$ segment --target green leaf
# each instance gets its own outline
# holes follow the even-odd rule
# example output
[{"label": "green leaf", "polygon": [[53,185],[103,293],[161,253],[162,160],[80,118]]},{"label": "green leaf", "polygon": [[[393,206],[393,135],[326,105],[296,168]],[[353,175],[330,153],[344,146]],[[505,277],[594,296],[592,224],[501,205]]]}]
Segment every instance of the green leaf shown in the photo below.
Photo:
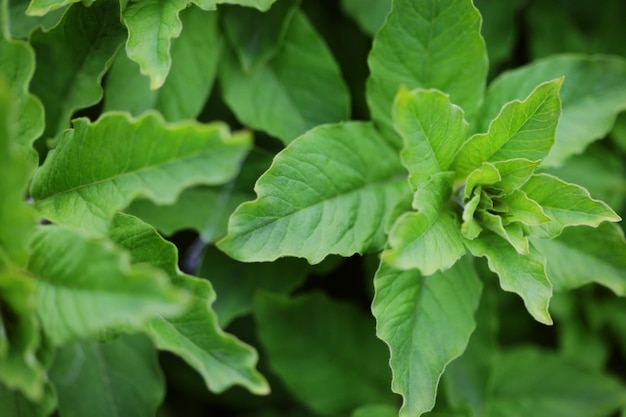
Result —
[{"label": "green leaf", "polygon": [[395,129],[403,139],[404,145],[401,155],[403,164],[409,170],[409,180],[413,190],[417,190],[418,186],[432,175],[441,172],[448,171],[456,153],[466,138],[468,124],[463,118],[463,110],[450,103],[448,96],[437,90],[424,90],[420,89],[410,92],[405,89],[401,89],[396,98],[393,109],[393,121]]},{"label": "green leaf", "polygon": [[26,13],[31,16],[44,16],[50,12],[72,4],[81,1],[79,0],[30,0],[30,4],[27,9]]},{"label": "green leaf", "polygon": [[378,0],[374,2],[367,0],[341,0],[341,6],[344,12],[352,18],[353,18],[363,32],[369,36],[373,37],[383,24],[387,15],[391,9],[392,4],[392,0]]},{"label": "green leaf", "polygon": [[171,41],[180,35],[182,28],[182,23],[178,15],[188,4],[188,0],[142,0],[129,3],[123,14],[123,21],[128,29],[128,39],[126,43],[126,51],[129,58],[139,64],[141,73],[150,78],[150,89],[155,90],[161,87],[165,81],[171,66]]},{"label": "green leaf", "polygon": [[578,416],[583,417],[604,416],[616,411],[626,402],[626,388],[615,379],[604,374],[587,371],[552,353],[545,352],[534,348],[522,348],[504,354],[497,363],[492,378],[491,400],[484,415],[508,417],[527,415],[562,417]]},{"label": "green leaf", "polygon": [[142,267],[131,267],[127,254],[114,247],[109,240],[91,237],[78,231],[58,226],[47,226],[39,229],[33,238],[32,253],[28,268],[37,278],[37,312],[43,329],[52,342],[58,345],[85,337],[91,337],[106,329],[126,327],[137,328],[158,314],[169,315],[179,312],[184,305],[182,294],[168,284],[167,277],[154,268]]},{"label": "green leaf", "polygon": [[129,111],[132,115],[138,115],[149,109],[158,110],[168,122],[196,118],[200,113],[210,93],[217,71],[222,44],[218,31],[217,13],[205,12],[196,7],[190,7],[180,12],[180,18],[183,28],[179,37],[171,41],[171,58],[172,64],[167,78],[158,90],[150,90],[150,80],[141,74],[139,65],[128,57],[123,50],[118,53],[107,76],[104,111],[119,110]]},{"label": "green leaf", "polygon": [[552,321],[548,311],[549,302],[552,295],[552,286],[546,275],[545,268],[545,258],[530,244],[528,255],[520,255],[505,239],[483,230],[479,238],[472,240],[466,240],[465,244],[474,256],[487,258],[490,270],[497,274],[500,280],[500,285],[503,290],[516,293],[522,298],[529,313],[539,322],[550,325]]},{"label": "green leaf", "polygon": [[491,123],[487,133],[477,134],[469,138],[462,146],[452,166],[457,172],[458,177],[462,178],[486,161],[493,162],[522,158],[537,161],[544,159],[553,145],[561,108],[559,92],[563,79],[561,78],[538,85],[524,101],[513,101],[505,105],[497,116]]},{"label": "green leaf", "polygon": [[45,370],[36,357],[36,352],[40,343],[40,331],[35,312],[35,283],[30,277],[21,272],[0,270],[0,383],[11,389],[18,390],[29,400],[37,401],[43,398],[46,379]]},{"label": "green leaf", "polygon": [[209,279],[218,297],[213,305],[221,326],[225,327],[234,319],[252,311],[254,295],[262,290],[278,294],[289,294],[303,283],[307,276],[308,271],[307,264],[304,260],[291,258],[279,259],[273,262],[263,263],[243,264],[234,260],[212,247],[206,246],[198,272],[199,276]]},{"label": "green leaf", "polygon": [[200,373],[209,389],[215,392],[221,392],[235,384],[243,385],[255,394],[268,394],[269,388],[266,381],[254,368],[257,361],[257,354],[255,350],[219,328],[216,315],[210,306],[215,300],[215,293],[208,281],[185,275],[179,274],[177,264],[177,250],[174,245],[163,240],[153,228],[134,217],[123,214],[116,214],[109,234],[113,240],[130,252],[133,264],[138,265],[144,264],[159,268],[168,274],[172,282],[176,287],[189,293],[192,299],[189,308],[184,312],[176,316],[159,316],[146,324],[145,329],[159,349],[169,351],[181,357],[192,367]]},{"label": "green leaf", "polygon": [[242,204],[231,217],[228,236],[217,245],[233,258],[250,262],[274,260],[283,256],[305,257],[310,263],[319,263],[328,254],[347,256],[373,249],[379,249],[385,244],[384,228],[386,219],[403,194],[408,191],[404,170],[395,151],[387,145],[370,123],[350,122],[318,127],[302,136],[277,155],[272,166],[258,181],[255,187],[257,200]]},{"label": "green leaf", "polygon": [[312,293],[292,299],[267,293],[260,293],[255,300],[255,312],[257,320],[259,339],[268,355],[271,368],[279,375],[293,395],[318,414],[345,414],[365,403],[378,403],[393,404],[395,398],[389,391],[390,376],[386,363],[385,346],[375,337],[371,319],[350,304],[335,302],[320,293]]},{"label": "green leaf", "polygon": [[515,190],[504,197],[497,200],[494,210],[503,211],[502,218],[505,226],[515,222],[519,222],[531,226],[541,225],[552,220],[544,212],[541,205],[531,199],[521,190]]},{"label": "green leaf", "polygon": [[57,349],[50,375],[57,393],[59,413],[64,416],[82,416],[105,417],[116,416],[141,417],[154,415],[165,395],[165,382],[157,360],[157,352],[149,339],[141,335],[121,335],[111,342],[101,343],[94,341],[85,341],[68,344]]},{"label": "green leaf", "polygon": [[559,235],[565,227],[583,225],[596,227],[604,221],[617,222],[621,219],[611,208],[601,201],[592,199],[587,190],[575,184],[569,184],[549,174],[539,174],[531,177],[522,189],[530,198],[538,203],[552,220],[548,222],[533,227],[531,233],[534,237],[553,238]]},{"label": "green leaf", "polygon": [[[75,120],[74,129],[64,132],[56,149],[50,153],[44,164],[35,175],[31,188],[31,192],[39,212],[53,220],[104,232],[114,212],[125,207],[136,197],[143,196],[157,203],[172,203],[185,187],[200,184],[216,185],[227,182],[237,173],[239,164],[250,145],[250,135],[245,133],[231,135],[227,127],[220,123],[204,125],[192,121],[167,126],[157,114],[149,113],[132,120],[127,114],[107,113],[97,121],[92,123],[83,118]],[[57,176],[54,172],[65,172],[65,176]]]},{"label": "green leaf", "polygon": [[15,146],[19,146],[21,152],[32,155],[23,155],[31,159],[23,161],[31,164],[30,169],[34,169],[37,164],[36,155],[31,148],[32,144],[42,133],[44,129],[44,120],[43,107],[39,99],[29,93],[29,85],[35,69],[35,57],[32,48],[25,42],[0,38],[0,61],[2,65],[0,73],[7,83],[11,112],[9,119],[9,129],[14,137]]},{"label": "green leaf", "polygon": [[496,0],[473,0],[482,17],[481,33],[485,40],[487,47],[489,62],[491,69],[496,68],[510,57],[514,51],[515,43],[518,38],[519,25],[518,18],[520,11],[526,6],[527,0],[510,0],[506,1]]},{"label": "green leaf", "polygon": [[524,67],[504,73],[490,85],[479,120],[480,128],[484,128],[498,113],[502,105],[512,100],[527,96],[537,84],[558,77],[566,77],[560,92],[562,107],[562,113],[556,132],[556,141],[548,156],[543,163],[544,167],[557,166],[571,156],[582,152],[592,142],[605,136],[611,129],[618,113],[626,109],[626,59],[596,56],[592,57],[577,55],[559,55],[536,61]]},{"label": "green leaf", "polygon": [[86,7],[81,4],[72,5],[65,14],[60,24],[48,32],[39,29],[31,34],[31,44],[36,52],[37,64],[30,88],[44,103],[46,123],[45,138],[51,137],[69,127],[70,118],[76,110],[96,104],[103,97],[100,82],[103,76],[124,39],[125,32],[120,22],[119,2],[115,0],[100,0],[90,7]]},{"label": "green leaf", "polygon": [[2,417],[49,417],[56,407],[56,396],[51,386],[47,385],[47,389],[44,397],[39,402],[32,402],[28,400],[19,392],[10,390],[0,383],[0,404],[2,404]]},{"label": "green leaf", "polygon": [[519,223],[505,224],[502,216],[492,213],[487,209],[481,209],[480,206],[476,213],[476,217],[480,224],[495,233],[499,236],[507,241],[515,250],[519,255],[528,255],[530,251],[528,237],[524,234],[524,230]]},{"label": "green leaf", "polygon": [[546,272],[556,291],[564,291],[580,287],[591,282],[595,282],[609,288],[616,294],[620,296],[626,295],[626,242],[623,231],[619,226],[608,223],[604,223],[597,228],[581,227],[568,228],[559,236],[553,240],[533,239],[533,245],[548,259]]},{"label": "green leaf", "polygon": [[399,88],[404,85],[410,90],[417,88],[436,88],[449,94],[451,102],[458,105],[465,110],[466,114],[473,115],[481,102],[488,68],[484,41],[480,35],[481,16],[470,0],[438,0],[426,2],[416,2],[409,0],[396,0],[385,24],[376,35],[368,60],[371,74],[367,84],[367,100],[373,119],[382,129],[386,138],[398,144],[392,128],[391,111],[393,101]]},{"label": "green leaf", "polygon": [[[11,94],[2,77],[4,72],[0,70],[0,165],[2,169],[2,175],[0,175],[0,187],[3,191],[0,200],[0,272],[2,272],[4,264],[8,262],[20,266],[25,265],[28,255],[28,240],[35,222],[35,214],[31,206],[27,205],[24,201],[31,173],[34,168],[33,163],[37,160],[32,158],[32,148],[28,149],[24,144],[20,144],[15,131],[17,116],[12,106],[14,102]],[[0,48],[5,45],[0,39]]]},{"label": "green leaf", "polygon": [[398,412],[397,408],[389,405],[383,404],[374,404],[360,407],[354,411],[351,415],[351,417],[398,417]]},{"label": "green leaf", "polygon": [[383,262],[374,279],[376,293],[372,306],[372,311],[377,320],[377,335],[388,344],[391,354],[390,366],[393,372],[392,391],[403,395],[403,404],[400,413],[401,417],[418,416],[434,407],[438,382],[447,364],[462,353],[475,326],[473,316],[478,306],[482,285],[470,261],[466,259],[455,264],[452,268],[428,277],[423,277],[415,270],[405,272],[394,269]]},{"label": "green leaf", "polygon": [[224,26],[224,31],[230,40],[244,73],[250,73],[256,66],[261,65],[271,60],[280,50],[286,35],[287,30],[294,14],[298,8],[300,0],[283,0],[266,12],[262,12],[250,8],[232,7],[221,9]]},{"label": "green leaf", "polygon": [[485,163],[492,165],[498,172],[501,178],[498,182],[493,183],[493,187],[499,190],[506,195],[510,194],[524,185],[530,178],[539,164],[539,162],[521,158],[512,159],[490,163]]},{"label": "green leaf", "polygon": [[328,48],[302,12],[297,12],[290,21],[282,47],[276,56],[270,61],[247,72],[243,70],[233,52],[223,54],[219,75],[220,85],[224,100],[242,123],[252,128],[264,131],[278,138],[287,144],[310,129],[321,124],[346,120],[349,118],[350,98],[339,68]]},{"label": "green leaf", "polygon": [[421,183],[415,194],[413,205],[417,212],[407,212],[396,221],[389,234],[389,248],[383,252],[382,259],[396,268],[404,270],[418,268],[423,275],[430,275],[438,271],[448,269],[461,257],[465,254],[465,248],[459,230],[458,219],[446,206],[447,201],[452,193],[453,172],[443,172],[432,175],[428,181]]}]

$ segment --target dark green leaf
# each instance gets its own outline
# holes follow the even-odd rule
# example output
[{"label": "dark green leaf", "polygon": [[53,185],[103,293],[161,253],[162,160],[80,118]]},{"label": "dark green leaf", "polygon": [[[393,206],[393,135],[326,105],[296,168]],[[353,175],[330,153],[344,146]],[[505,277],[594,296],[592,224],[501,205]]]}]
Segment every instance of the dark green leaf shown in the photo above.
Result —
[{"label": "dark green leaf", "polygon": [[270,365],[297,398],[316,412],[324,415],[346,413],[365,403],[380,403],[393,404],[395,398],[389,391],[390,377],[386,362],[385,346],[374,336],[373,322],[364,314],[350,304],[334,302],[318,292],[293,299],[261,292],[254,302],[260,340],[269,357]]}]

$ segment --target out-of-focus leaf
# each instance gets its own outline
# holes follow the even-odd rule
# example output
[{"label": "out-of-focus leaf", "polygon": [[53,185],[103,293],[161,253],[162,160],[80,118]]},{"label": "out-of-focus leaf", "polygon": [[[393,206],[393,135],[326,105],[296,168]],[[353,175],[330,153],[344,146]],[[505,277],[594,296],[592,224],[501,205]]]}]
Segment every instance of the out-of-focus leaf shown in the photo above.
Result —
[{"label": "out-of-focus leaf", "polygon": [[143,267],[131,267],[127,254],[114,247],[110,241],[100,238],[94,238],[75,230],[58,226],[44,226],[37,231],[32,244],[32,253],[28,268],[37,279],[37,312],[44,331],[53,343],[61,344],[87,337],[92,337],[109,328],[138,328],[157,315],[170,315],[180,312],[185,305],[183,294],[168,284],[166,275],[153,268]]},{"label": "out-of-focus leaf", "polygon": [[477,130],[484,130],[493,118],[499,113],[502,106],[509,101],[525,97],[540,83],[559,77],[565,76],[560,93],[562,112],[556,132],[556,142],[542,165],[546,167],[558,166],[573,155],[581,153],[592,142],[605,136],[611,129],[618,114],[626,108],[626,59],[612,57],[573,55],[559,55],[535,61],[523,67],[503,73],[489,86],[477,125]]},{"label": "out-of-focus leaf", "polygon": [[377,335],[388,344],[391,355],[390,363],[393,373],[392,391],[403,395],[403,405],[400,411],[400,417],[418,416],[434,407],[438,382],[447,364],[463,353],[475,325],[473,315],[478,306],[482,285],[469,260],[459,262],[445,272],[440,272],[428,277],[422,277],[417,270],[400,271],[382,263],[374,279],[376,293],[372,306],[372,311],[377,320]]},{"label": "out-of-focus leaf", "polygon": [[84,341],[67,344],[57,349],[50,375],[57,393],[59,413],[64,416],[80,416],[107,417],[116,416],[145,417],[154,415],[165,394],[165,382],[157,361],[157,352],[149,339],[140,335],[121,335],[113,340],[103,343],[95,341]]},{"label": "out-of-focus leaf", "polygon": [[397,408],[390,405],[384,404],[374,404],[360,407],[354,411],[351,415],[351,417],[398,417],[398,412]]},{"label": "out-of-focus leaf", "polygon": [[234,260],[212,247],[206,247],[198,275],[209,279],[215,291],[218,296],[213,306],[222,327],[226,327],[233,319],[248,313],[252,310],[254,295],[261,290],[281,294],[288,294],[302,284],[306,277],[309,268],[304,260],[291,258],[281,259],[267,263],[241,263]]},{"label": "out-of-focus leaf", "polygon": [[481,103],[488,66],[484,41],[480,34],[481,16],[470,0],[442,0],[428,1],[396,0],[386,22],[376,36],[368,59],[371,75],[367,84],[367,101],[374,121],[381,127],[386,139],[400,146],[400,142],[392,128],[391,112],[393,100],[401,86],[405,86],[410,90],[417,88],[436,88],[450,95],[450,102],[460,106],[471,118]]},{"label": "out-of-focus leaf", "polygon": [[308,130],[321,124],[348,120],[350,97],[338,66],[328,48],[302,12],[297,12],[290,21],[282,47],[274,58],[265,64],[260,64],[248,72],[244,71],[234,53],[225,53],[222,59],[219,76],[220,85],[224,100],[243,124],[252,128],[265,131],[287,144]]},{"label": "out-of-focus leaf", "polygon": [[43,16],[55,10],[71,5],[71,4],[79,2],[81,0],[31,0],[26,13],[31,16]]},{"label": "out-of-focus leaf", "polygon": [[341,6],[345,13],[354,19],[364,33],[373,37],[383,24],[387,15],[391,9],[392,4],[392,0],[378,0],[374,1],[368,0],[341,0]]},{"label": "out-of-focus leaf", "polygon": [[2,417],[49,417],[57,406],[56,395],[50,384],[47,385],[44,397],[40,400],[36,402],[31,402],[20,393],[9,389],[0,383],[0,404],[2,404]]},{"label": "out-of-focus leaf", "polygon": [[233,215],[229,223],[229,234],[217,244],[221,249],[234,258],[250,262],[271,261],[283,256],[305,257],[311,263],[318,263],[331,253],[347,256],[373,249],[380,249],[385,244],[384,228],[386,219],[400,197],[409,191],[404,170],[396,153],[369,123],[351,122],[318,127],[299,138],[277,155],[271,167],[258,181],[255,187],[258,199],[241,205]]},{"label": "out-of-focus leaf", "polygon": [[32,33],[30,40],[36,54],[37,64],[30,88],[44,103],[46,123],[45,138],[52,137],[61,131],[70,127],[70,117],[76,110],[96,104],[102,97],[101,79],[112,61],[118,49],[123,43],[125,32],[120,22],[119,2],[115,0],[98,0],[92,7],[86,7],[80,3],[72,5],[58,25],[48,32],[38,29]]},{"label": "out-of-focus leaf", "polygon": [[557,355],[533,348],[520,348],[503,354],[496,364],[491,383],[492,391],[484,415],[508,417],[519,416],[536,416],[567,417],[575,415],[579,417],[590,417],[610,415],[626,404],[626,387],[615,379],[607,375],[585,370],[576,366]]},{"label": "out-of-focus leaf", "polygon": [[[250,145],[250,134],[244,133],[231,135],[227,127],[220,123],[204,125],[192,121],[171,125],[166,124],[152,112],[135,119],[121,113],[107,113],[97,121],[92,123],[85,119],[77,119],[74,123],[74,129],[64,132],[56,149],[52,151],[41,168],[37,171],[31,187],[31,192],[39,212],[53,220],[99,231],[105,231],[108,223],[115,212],[127,206],[134,198],[142,196],[161,204],[173,203],[180,192],[186,187],[199,184],[215,185],[225,183],[235,176],[239,169],[239,165]],[[63,176],[54,175],[58,172],[64,172]]]},{"label": "out-of-focus leaf", "polygon": [[179,37],[171,41],[171,66],[167,78],[159,89],[151,91],[149,78],[141,74],[139,65],[130,59],[122,49],[118,54],[106,79],[104,111],[117,110],[125,110],[136,116],[149,109],[158,110],[168,122],[196,118],[201,111],[210,93],[217,71],[222,44],[218,34],[217,13],[203,11],[196,7],[190,7],[180,12],[180,18],[183,29]]},{"label": "out-of-focus leaf", "polygon": [[256,66],[261,65],[269,61],[278,53],[282,46],[292,17],[298,8],[300,0],[282,0],[275,5],[268,12],[261,12],[251,8],[231,7],[221,10],[225,32],[231,41],[244,73],[252,72]]},{"label": "out-of-focus leaf", "polygon": [[615,224],[604,223],[597,228],[583,227],[575,227],[566,229],[559,237],[551,240],[533,239],[533,243],[548,260],[547,265],[547,274],[554,287],[555,291],[564,291],[580,287],[591,282],[596,282],[609,288],[620,297],[626,295],[626,242],[622,229]]},{"label": "out-of-focus leaf", "polygon": [[25,39],[29,37],[30,33],[40,26],[45,30],[49,30],[57,24],[58,24],[69,5],[59,8],[49,12],[44,16],[37,16],[27,15],[26,11],[32,0],[11,0],[9,6],[9,19],[11,36],[18,39]]},{"label": "out-of-focus leaf", "polygon": [[376,403],[393,404],[395,398],[389,391],[390,378],[384,345],[375,338],[371,319],[349,304],[335,302],[320,293],[314,293],[291,299],[283,296],[261,293],[256,297],[254,309],[257,320],[259,338],[268,355],[271,368],[277,373],[296,397],[314,411],[324,415],[346,413],[365,403]]}]

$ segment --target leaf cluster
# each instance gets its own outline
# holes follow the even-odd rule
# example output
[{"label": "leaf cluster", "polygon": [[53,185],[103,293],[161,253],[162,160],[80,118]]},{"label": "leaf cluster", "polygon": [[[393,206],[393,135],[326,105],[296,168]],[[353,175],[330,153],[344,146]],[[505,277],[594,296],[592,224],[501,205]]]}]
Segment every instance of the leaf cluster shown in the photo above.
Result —
[{"label": "leaf cluster", "polygon": [[[626,412],[625,352],[626,239],[620,222],[626,191],[626,61],[617,16],[626,11],[618,0],[607,0],[602,12],[581,2],[545,2],[481,0],[343,0],[336,5],[297,0],[0,0],[0,416],[151,416],[223,414],[240,416],[467,417],[506,416],[610,416]],[[564,28],[564,37],[554,37],[554,24]]]}]

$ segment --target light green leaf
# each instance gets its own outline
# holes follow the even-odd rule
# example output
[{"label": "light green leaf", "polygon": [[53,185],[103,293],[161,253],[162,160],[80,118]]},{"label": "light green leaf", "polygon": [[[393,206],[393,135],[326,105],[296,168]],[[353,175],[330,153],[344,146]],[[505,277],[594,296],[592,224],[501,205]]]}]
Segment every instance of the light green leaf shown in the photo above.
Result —
[{"label": "light green leaf", "polygon": [[255,294],[262,290],[278,294],[289,294],[303,283],[309,271],[308,265],[304,260],[291,258],[279,259],[273,262],[261,263],[243,264],[232,259],[213,247],[206,246],[197,275],[210,280],[215,292],[219,295],[213,305],[221,326],[225,327],[236,318],[244,315],[252,311],[253,301]]},{"label": "light green leaf", "polygon": [[520,255],[505,239],[483,230],[479,238],[472,240],[467,240],[465,244],[474,256],[487,257],[489,269],[498,275],[501,288],[505,291],[513,292],[519,295],[523,300],[527,310],[536,320],[544,324],[553,324],[548,311],[549,302],[552,295],[552,286],[546,275],[545,266],[545,260],[538,250],[531,245],[529,247],[529,255]]},{"label": "light green leaf", "polygon": [[481,166],[473,170],[466,178],[463,195],[465,201],[475,195],[480,194],[484,186],[492,186],[502,180],[502,176],[494,163],[487,162],[483,162]]},{"label": "light green leaf", "polygon": [[405,89],[401,89],[396,98],[393,108],[393,119],[394,127],[403,139],[404,145],[401,155],[403,164],[409,170],[409,180],[413,190],[417,190],[420,183],[426,180],[433,174],[448,171],[456,153],[466,138],[468,124],[463,118],[463,109],[451,104],[447,95],[437,90],[424,90],[420,89],[409,92]]},{"label": "light green leaf", "polygon": [[396,0],[385,24],[376,35],[368,60],[371,74],[367,84],[367,100],[373,119],[381,128],[387,139],[399,145],[392,128],[391,111],[393,101],[399,88],[404,85],[410,90],[417,88],[436,88],[450,95],[450,100],[465,110],[466,114],[473,115],[481,102],[488,68],[485,45],[480,33],[481,16],[469,0],[437,0],[425,2],[417,2],[410,0]]},{"label": "light green leaf", "polygon": [[567,183],[549,174],[539,174],[531,177],[522,189],[528,196],[542,206],[543,211],[553,220],[533,227],[531,233],[534,237],[553,238],[559,235],[565,227],[583,225],[596,227],[604,221],[617,222],[621,219],[611,208],[601,201],[592,199],[587,190],[577,185]]},{"label": "light green leaf", "polygon": [[287,144],[308,130],[321,124],[346,120],[349,118],[350,99],[347,87],[342,79],[340,70],[328,48],[302,12],[297,12],[290,21],[282,47],[276,56],[270,61],[253,69],[249,72],[244,71],[233,53],[224,53],[219,74],[220,85],[224,100],[243,124],[252,128],[264,131],[278,138]]},{"label": "light green leaf", "polygon": [[564,291],[580,287],[591,282],[595,282],[609,288],[620,297],[626,295],[626,242],[622,229],[614,224],[604,223],[597,228],[581,227],[568,228],[559,236],[553,240],[533,239],[532,242],[547,259],[547,273],[556,291]]},{"label": "light green leaf", "polygon": [[556,132],[556,141],[548,156],[543,163],[544,167],[557,166],[571,156],[582,152],[592,142],[605,136],[611,129],[618,113],[626,109],[626,60],[614,57],[609,57],[574,55],[561,55],[538,60],[524,67],[504,73],[493,82],[488,90],[480,117],[480,128],[485,128],[498,113],[502,105],[512,100],[527,96],[537,84],[558,77],[566,77],[560,92],[562,104],[562,114]]},{"label": "light green leaf", "polygon": [[475,326],[473,316],[478,306],[482,285],[468,258],[456,263],[452,268],[428,277],[422,277],[417,270],[400,271],[382,263],[374,279],[376,293],[372,306],[372,311],[377,320],[377,335],[388,344],[391,354],[390,365],[393,372],[392,391],[403,395],[403,404],[400,413],[401,417],[418,416],[434,407],[438,382],[447,364],[462,353]]},{"label": "light green leaf", "polygon": [[524,234],[524,230],[519,223],[514,223],[505,225],[501,215],[492,214],[488,209],[478,209],[476,215],[476,216],[480,224],[495,233],[499,236],[507,241],[515,250],[519,255],[528,255],[530,251],[528,237]]},{"label": "light green leaf", "polygon": [[53,343],[60,344],[95,335],[107,329],[124,327],[137,328],[158,314],[169,315],[179,312],[184,306],[182,294],[167,284],[167,277],[154,268],[142,267],[132,267],[126,254],[113,246],[110,241],[92,237],[78,231],[58,226],[47,226],[39,229],[33,240],[29,269],[37,278],[37,312],[44,331]]},{"label": "light green leaf", "polygon": [[490,384],[492,388],[491,397],[484,415],[489,415],[506,417],[521,416],[590,417],[610,415],[626,403],[626,389],[623,384],[608,375],[587,371],[554,354],[533,348],[522,348],[505,353],[497,363]]},{"label": "light green leaf", "polygon": [[123,14],[123,21],[128,29],[128,39],[126,43],[126,52],[129,58],[139,64],[141,73],[150,78],[150,89],[155,90],[161,87],[165,81],[171,66],[171,41],[180,35],[182,28],[182,23],[178,15],[188,4],[188,0],[142,0],[129,3]]},{"label": "light green leaf", "polygon": [[258,181],[255,187],[258,199],[240,206],[230,219],[228,236],[217,245],[233,258],[248,261],[271,261],[283,256],[305,257],[311,263],[318,263],[329,254],[349,255],[383,247],[385,241],[384,228],[386,219],[402,196],[409,191],[404,171],[396,151],[387,145],[370,123],[350,122],[342,124],[321,126],[303,135],[276,156],[272,166]]},{"label": "light green leaf", "polygon": [[46,379],[45,370],[36,357],[36,352],[40,343],[40,331],[35,312],[35,283],[28,275],[16,270],[0,270],[0,383],[11,389],[18,390],[27,398],[32,401],[42,400]]},{"label": "light green leaf", "polygon": [[93,341],[85,341],[68,344],[57,349],[50,374],[58,396],[59,413],[64,416],[82,416],[105,417],[117,416],[132,417],[144,417],[153,416],[164,397],[165,391],[165,382],[157,360],[157,352],[149,339],[141,335],[121,335],[114,340],[104,343]]},{"label": "light green leaf", "polygon": [[390,231],[389,240],[389,248],[383,252],[382,259],[396,268],[404,270],[418,268],[423,275],[430,275],[437,271],[449,269],[466,252],[459,231],[458,220],[454,214],[446,208],[446,204],[452,192],[453,172],[443,172],[432,175],[428,181],[422,182],[416,192],[413,205],[417,212],[408,212],[400,217]]},{"label": "light green leaf", "polygon": [[149,109],[157,109],[168,122],[196,118],[203,108],[211,90],[217,71],[222,44],[218,31],[217,14],[213,12],[205,12],[196,7],[190,7],[180,12],[180,18],[183,28],[180,36],[171,42],[171,58],[172,64],[167,78],[158,90],[150,90],[150,80],[141,74],[139,65],[128,57],[124,51],[119,51],[106,78],[104,111],[125,110],[136,116]]},{"label": "light green leaf", "polygon": [[391,9],[392,4],[392,0],[378,0],[373,2],[370,0],[341,0],[341,6],[344,12],[352,18],[358,25],[363,32],[372,37],[373,37],[383,24],[387,15]]},{"label": "light green leaf", "polygon": [[506,195],[512,193],[526,183],[534,172],[539,163],[538,161],[532,161],[528,159],[519,158],[500,161],[491,163],[501,176],[501,179],[494,184],[494,188],[496,188]]},{"label": "light green leaf", "polygon": [[281,48],[288,28],[292,18],[299,6],[300,0],[283,0],[266,12],[262,12],[250,8],[232,7],[221,9],[221,16],[223,20],[225,34],[229,37],[244,73],[250,73],[256,66],[264,64],[273,58]]},{"label": "light green leaf", "polygon": [[[49,154],[45,162],[35,175],[30,189],[38,210],[50,219],[98,231],[105,231],[109,220],[116,211],[126,207],[135,197],[142,196],[161,204],[173,203],[183,188],[198,184],[218,185],[229,181],[238,171],[240,162],[250,145],[250,135],[245,133],[231,135],[226,126],[220,123],[204,125],[192,121],[167,126],[155,113],[148,113],[134,120],[124,113],[107,113],[94,123],[83,118],[75,120],[74,129],[64,132],[56,149]],[[54,175],[63,171],[63,176]]]},{"label": "light green leaf", "polygon": [[160,316],[147,323],[145,329],[159,349],[169,351],[181,357],[192,367],[200,373],[209,389],[215,392],[221,392],[235,384],[243,385],[255,394],[266,394],[270,391],[266,381],[254,368],[257,361],[257,354],[255,350],[219,328],[216,316],[210,305],[215,301],[215,295],[210,282],[179,273],[177,265],[177,250],[174,245],[163,240],[153,228],[134,217],[123,214],[116,214],[110,232],[111,239],[130,252],[133,264],[138,265],[143,264],[159,268],[168,274],[173,284],[181,290],[188,292],[192,297],[189,309],[176,316]]},{"label": "light green leaf", "polygon": [[82,0],[30,0],[30,4],[27,8],[26,13],[31,16],[44,16],[50,12],[72,4]]},{"label": "light green leaf", "polygon": [[494,206],[494,211],[503,212],[501,216],[505,227],[513,222],[519,222],[531,226],[541,225],[552,220],[544,212],[541,205],[531,199],[521,190],[515,190],[504,197],[498,199]]},{"label": "light green leaf", "polygon": [[101,100],[102,96],[101,80],[121,44],[126,33],[120,22],[119,2],[115,0],[100,0],[90,7],[86,7],[81,4],[72,5],[57,26],[48,32],[38,29],[31,36],[31,43],[36,53],[37,65],[31,84],[31,91],[41,99],[44,105],[46,122],[45,137],[52,137],[69,126],[70,118],[75,111],[95,104]]},{"label": "light green leaf", "polygon": [[372,319],[352,305],[331,300],[321,293],[311,293],[292,299],[268,293],[260,293],[255,300],[255,313],[257,318],[258,336],[268,356],[270,366],[286,385],[293,395],[318,414],[327,415],[346,414],[365,403],[376,403],[393,404],[396,399],[388,389],[391,378],[386,362],[385,346],[374,336]]},{"label": "light green leaf", "polygon": [[41,135],[44,129],[44,120],[43,107],[38,98],[29,93],[29,85],[35,69],[35,56],[31,47],[25,42],[0,38],[0,61],[2,65],[0,69],[0,75],[4,78],[10,99],[10,114],[8,124],[14,145],[20,147],[19,151],[27,155],[19,155],[25,159],[22,163],[30,169],[34,169],[37,164],[37,157],[32,147],[33,142]]},{"label": "light green leaf", "polygon": [[544,159],[553,144],[561,108],[559,92],[563,79],[561,78],[538,85],[524,101],[513,101],[504,105],[497,117],[490,123],[488,132],[474,135],[465,142],[456,157],[452,166],[457,172],[458,177],[464,177],[486,161],[493,162],[522,158],[537,161]]},{"label": "light green leaf", "polygon": [[2,417],[49,417],[56,407],[56,396],[50,384],[46,386],[45,396],[39,402],[32,402],[26,399],[21,393],[11,390],[0,383],[0,404],[2,404]]},{"label": "light green leaf", "polygon": [[[0,187],[2,191],[2,198],[0,198],[0,273],[5,263],[10,263],[19,266],[25,265],[28,255],[28,241],[36,219],[32,207],[24,202],[29,180],[36,161],[36,154],[33,159],[32,149],[23,144],[19,143],[16,133],[16,121],[18,117],[13,106],[13,98],[2,76],[4,72],[0,70],[0,165],[2,169],[2,175],[0,175]],[[4,41],[0,40],[0,49],[5,45]]]},{"label": "light green leaf", "polygon": [[354,411],[351,415],[351,417],[398,417],[398,412],[397,408],[389,405],[383,404],[373,404],[360,407]]}]

